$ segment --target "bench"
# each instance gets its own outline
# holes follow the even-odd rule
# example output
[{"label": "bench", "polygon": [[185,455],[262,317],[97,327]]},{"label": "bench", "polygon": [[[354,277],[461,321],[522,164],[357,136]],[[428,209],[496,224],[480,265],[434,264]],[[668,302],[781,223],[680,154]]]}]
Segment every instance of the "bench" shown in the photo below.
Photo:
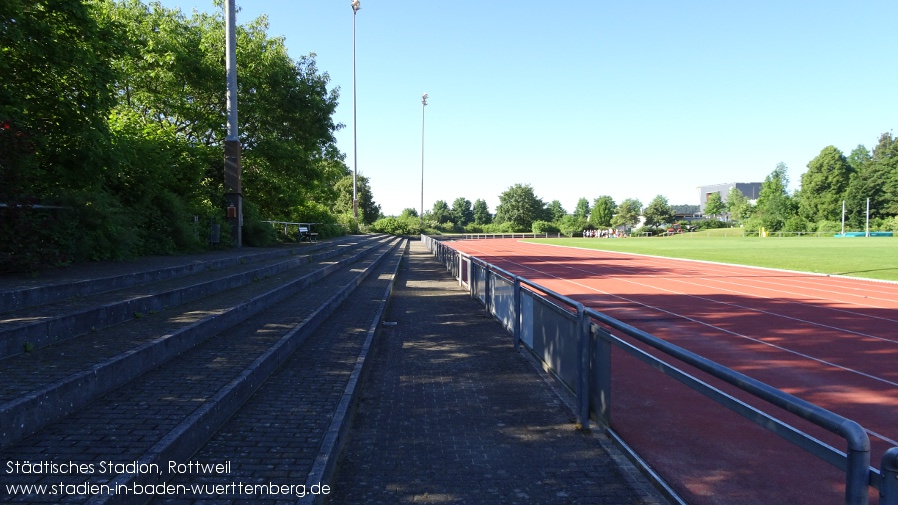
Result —
[{"label": "bench", "polygon": [[310,231],[309,227],[307,226],[300,225],[298,229],[299,235],[299,240],[301,243],[304,239],[309,242],[317,242],[318,233],[314,233]]}]

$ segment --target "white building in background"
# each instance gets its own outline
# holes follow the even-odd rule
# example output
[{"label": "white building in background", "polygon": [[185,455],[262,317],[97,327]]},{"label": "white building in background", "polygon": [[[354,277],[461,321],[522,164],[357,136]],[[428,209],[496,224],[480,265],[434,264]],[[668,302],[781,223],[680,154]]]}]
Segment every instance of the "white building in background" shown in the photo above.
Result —
[{"label": "white building in background", "polygon": [[759,195],[762,183],[760,182],[740,183],[732,182],[734,183],[717,184],[698,187],[701,213],[705,215],[705,206],[711,194],[716,193],[720,194],[722,200],[725,204],[728,198],[729,192],[734,188],[738,189],[749,201],[756,201]]}]

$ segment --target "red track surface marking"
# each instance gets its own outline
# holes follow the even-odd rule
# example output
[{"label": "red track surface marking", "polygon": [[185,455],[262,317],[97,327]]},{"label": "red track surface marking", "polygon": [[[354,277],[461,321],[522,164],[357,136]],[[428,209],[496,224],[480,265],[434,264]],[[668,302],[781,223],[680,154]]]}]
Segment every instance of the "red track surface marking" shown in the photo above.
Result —
[{"label": "red track surface marking", "polygon": [[[529,279],[634,326],[860,423],[871,436],[873,466],[877,466],[883,450],[898,445],[898,299],[898,284],[828,276],[527,243],[505,239],[454,242],[453,247]],[[633,403],[638,395],[648,395],[650,403],[668,402],[668,410],[676,411],[677,398],[691,393],[667,394],[635,383],[624,386],[620,379],[623,395],[613,392],[615,405],[619,398],[623,409],[613,406],[615,428],[634,438],[647,451],[673,441],[626,426],[650,421],[645,416],[673,416],[664,422],[679,422],[673,412],[649,411],[647,406]],[[680,467],[670,471],[688,483],[683,491],[698,503],[751,503],[759,499],[756,495],[744,496],[713,476],[724,475],[712,468],[690,471],[682,460],[701,468],[699,452],[690,456],[688,448],[678,447],[670,451],[679,455],[679,461],[660,455],[652,464]],[[729,475],[748,487],[774,486],[780,489],[762,499],[769,504],[788,482],[767,473],[754,483],[751,475]],[[739,437],[747,448],[729,447],[738,459],[751,451],[754,438],[769,437],[750,425]],[[721,427],[717,412],[709,419],[689,420],[699,432],[721,431],[720,436],[726,436],[727,426]],[[844,451],[843,442],[797,421],[796,425]],[[818,485],[819,491],[841,498],[825,485]],[[775,450],[769,457],[783,459],[783,453]],[[795,495],[778,502],[794,503]],[[725,500],[722,488],[731,490]],[[768,411],[773,407],[757,405]]]}]

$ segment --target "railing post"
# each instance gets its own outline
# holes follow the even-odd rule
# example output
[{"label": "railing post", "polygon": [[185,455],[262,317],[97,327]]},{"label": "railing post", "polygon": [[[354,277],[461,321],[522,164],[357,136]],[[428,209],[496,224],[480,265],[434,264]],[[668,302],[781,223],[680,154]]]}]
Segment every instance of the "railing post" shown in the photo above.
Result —
[{"label": "railing post", "polygon": [[513,307],[514,311],[513,328],[513,341],[514,349],[518,351],[521,337],[522,315],[521,284],[520,277],[514,275],[513,282]]},{"label": "railing post", "polygon": [[893,447],[884,454],[881,461],[881,468],[880,505],[898,505],[898,447]]},{"label": "railing post", "polygon": [[484,266],[485,271],[484,280],[485,278],[484,287],[484,305],[487,316],[492,316],[491,307],[491,295],[490,288],[492,279],[491,278],[492,274],[491,269],[489,263]]},{"label": "railing post", "polygon": [[608,331],[604,328],[598,326],[596,330],[595,367],[594,372],[596,379],[598,405],[596,405],[596,410],[598,422],[608,429],[611,425],[611,356],[612,346]]},{"label": "railing post", "polygon": [[840,426],[842,435],[847,442],[846,467],[846,484],[845,499],[847,504],[854,505],[867,505],[869,501],[868,489],[870,460],[870,442],[866,431],[855,421],[845,420]]},{"label": "railing post", "polygon": [[589,389],[590,381],[590,344],[589,319],[585,312],[585,307],[581,304],[577,302],[577,334],[579,339],[578,348],[578,374],[579,384],[577,390],[579,424],[583,430],[589,428],[589,403],[590,393]]}]

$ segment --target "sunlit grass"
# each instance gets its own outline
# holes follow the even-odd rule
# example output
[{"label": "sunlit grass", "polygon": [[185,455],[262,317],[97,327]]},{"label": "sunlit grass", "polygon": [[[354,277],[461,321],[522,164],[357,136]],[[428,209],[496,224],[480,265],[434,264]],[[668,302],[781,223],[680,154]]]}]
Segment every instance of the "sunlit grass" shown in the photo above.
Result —
[{"label": "sunlit grass", "polygon": [[728,230],[714,230],[713,233],[702,232],[669,237],[660,237],[613,239],[580,238],[562,239],[536,239],[532,242],[669,257],[693,259],[819,273],[851,276],[898,281],[898,239],[885,237],[864,238],[802,237],[766,237],[742,237],[740,233],[729,230],[728,236],[723,236]]}]

